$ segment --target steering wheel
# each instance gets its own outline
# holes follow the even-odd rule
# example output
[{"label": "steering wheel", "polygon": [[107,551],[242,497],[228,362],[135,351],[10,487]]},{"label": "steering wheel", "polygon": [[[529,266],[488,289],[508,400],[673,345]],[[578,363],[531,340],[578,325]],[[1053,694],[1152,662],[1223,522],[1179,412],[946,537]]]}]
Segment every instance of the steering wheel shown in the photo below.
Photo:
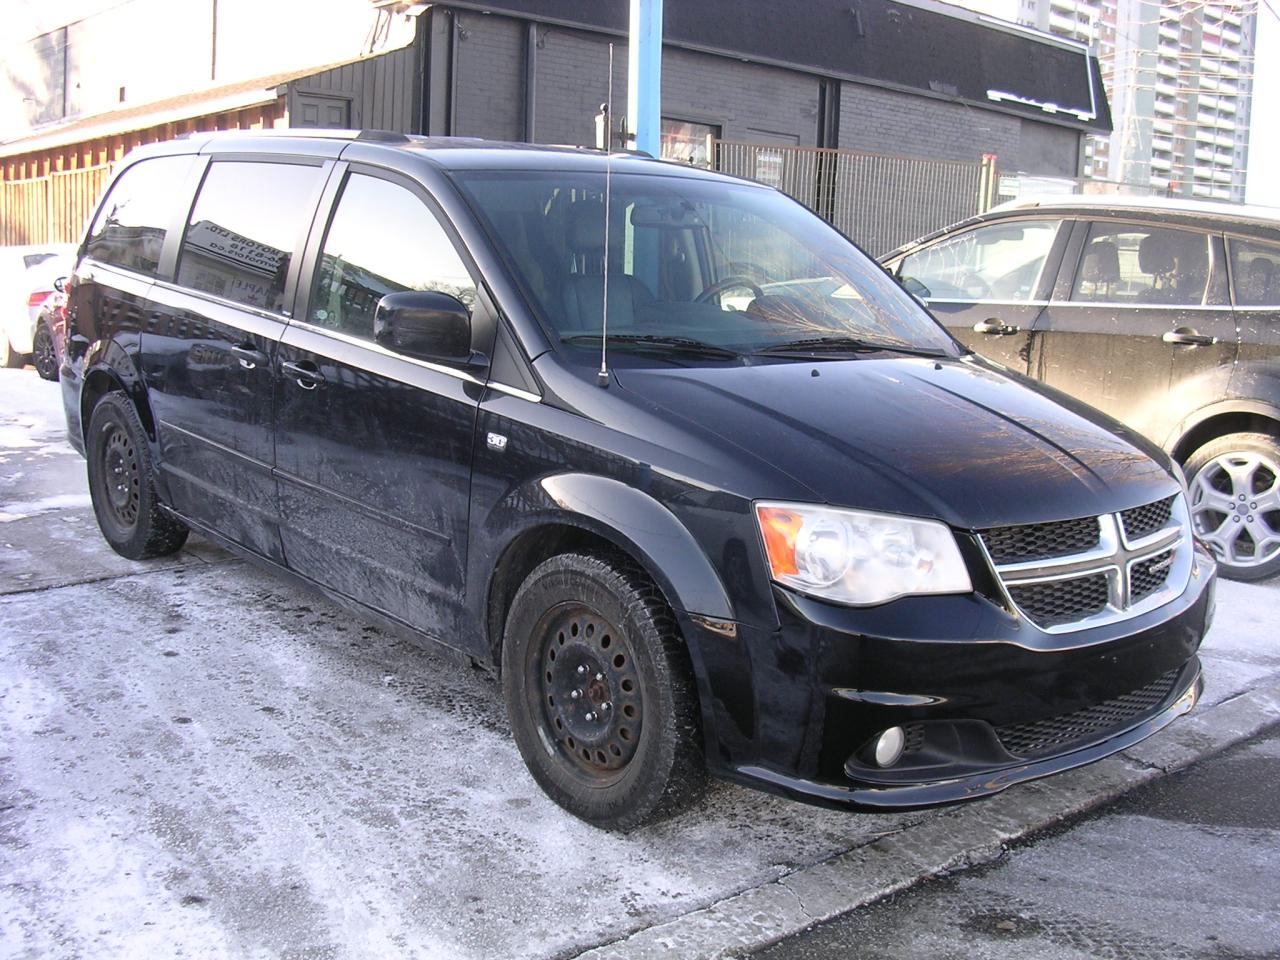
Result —
[{"label": "steering wheel", "polygon": [[986,299],[990,297],[992,291],[990,286],[984,278],[975,272],[969,270],[959,278],[959,285],[965,296],[972,299]]},{"label": "steering wheel", "polygon": [[695,303],[706,303],[726,291],[737,288],[748,288],[756,298],[764,296],[762,288],[749,278],[744,276],[730,276],[704,289],[694,300]]}]

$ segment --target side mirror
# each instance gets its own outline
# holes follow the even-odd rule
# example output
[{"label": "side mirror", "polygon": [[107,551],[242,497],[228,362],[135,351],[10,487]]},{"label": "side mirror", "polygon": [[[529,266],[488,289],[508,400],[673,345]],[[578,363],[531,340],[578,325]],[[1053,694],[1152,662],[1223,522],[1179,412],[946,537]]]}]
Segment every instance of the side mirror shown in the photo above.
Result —
[{"label": "side mirror", "polygon": [[471,362],[471,314],[465,305],[455,297],[435,291],[404,291],[384,295],[377,304],[374,320],[374,339],[380,345],[414,358],[459,363]]}]

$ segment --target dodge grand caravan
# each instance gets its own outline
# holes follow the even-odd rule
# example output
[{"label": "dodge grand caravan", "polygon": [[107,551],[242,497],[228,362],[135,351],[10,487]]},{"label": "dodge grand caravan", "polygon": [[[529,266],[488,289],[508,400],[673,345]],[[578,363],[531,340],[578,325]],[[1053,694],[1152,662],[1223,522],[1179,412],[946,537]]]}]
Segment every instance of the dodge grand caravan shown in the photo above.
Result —
[{"label": "dodge grand caravan", "polygon": [[201,135],[136,151],[120,166],[77,254],[62,382],[70,439],[86,456],[94,509],[107,542],[131,559],[173,553],[193,529],[245,556],[314,586],[380,624],[432,641],[498,673],[515,740],[535,780],[564,808],[598,825],[624,829],[688,803],[707,772],[797,798],[861,809],[924,806],[975,797],[1105,756],[1145,738],[1191,708],[1200,690],[1199,644],[1212,615],[1215,563],[1192,534],[1181,476],[1164,452],[1088,407],[967,352],[877,265],[804,208],[769,187],[638,156],[371,133]]}]

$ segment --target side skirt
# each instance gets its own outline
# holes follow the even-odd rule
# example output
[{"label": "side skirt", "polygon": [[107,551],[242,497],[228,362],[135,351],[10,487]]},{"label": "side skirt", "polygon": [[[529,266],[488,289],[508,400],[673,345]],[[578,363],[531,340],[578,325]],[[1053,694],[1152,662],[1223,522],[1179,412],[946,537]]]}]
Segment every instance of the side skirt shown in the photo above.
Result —
[{"label": "side skirt", "polygon": [[458,665],[477,668],[496,676],[495,665],[480,660],[413,626],[345,595],[239,545],[199,522],[190,519],[166,505],[160,504],[163,511],[235,555],[271,572],[287,582],[318,592],[337,605],[370,624],[413,643]]}]

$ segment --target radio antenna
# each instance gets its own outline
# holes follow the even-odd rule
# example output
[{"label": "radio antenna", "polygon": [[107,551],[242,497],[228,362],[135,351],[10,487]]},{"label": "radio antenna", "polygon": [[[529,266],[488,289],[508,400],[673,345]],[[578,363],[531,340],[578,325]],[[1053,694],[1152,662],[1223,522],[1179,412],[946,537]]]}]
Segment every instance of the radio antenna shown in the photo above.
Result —
[{"label": "radio antenna", "polygon": [[608,45],[608,71],[607,96],[605,110],[605,125],[606,173],[604,196],[604,243],[602,273],[603,285],[601,361],[600,369],[597,375],[597,384],[602,388],[607,388],[609,384],[609,376],[607,364],[608,309],[609,287],[609,242],[610,222],[612,131],[612,90],[614,45],[611,41]]}]

